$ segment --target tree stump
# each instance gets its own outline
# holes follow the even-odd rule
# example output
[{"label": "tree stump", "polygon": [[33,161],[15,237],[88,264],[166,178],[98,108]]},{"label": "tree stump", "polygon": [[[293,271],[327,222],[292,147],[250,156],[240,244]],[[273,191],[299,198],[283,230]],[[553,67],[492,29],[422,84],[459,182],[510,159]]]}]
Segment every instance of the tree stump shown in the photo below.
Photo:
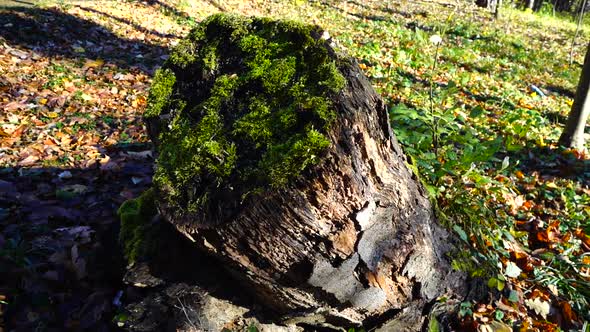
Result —
[{"label": "tree stump", "polygon": [[451,236],[436,222],[425,190],[406,164],[407,159],[391,131],[386,106],[353,60],[339,51],[330,37],[318,27],[293,22],[219,14],[206,19],[179,44],[163,68],[156,73],[144,118],[158,154],[154,179],[158,208],[162,216],[199,247],[212,255],[264,305],[284,318],[309,324],[358,325],[370,320],[401,315],[412,317],[407,329],[420,329],[433,304],[441,297],[460,297],[464,292],[465,276],[451,269],[446,254],[453,248]]}]

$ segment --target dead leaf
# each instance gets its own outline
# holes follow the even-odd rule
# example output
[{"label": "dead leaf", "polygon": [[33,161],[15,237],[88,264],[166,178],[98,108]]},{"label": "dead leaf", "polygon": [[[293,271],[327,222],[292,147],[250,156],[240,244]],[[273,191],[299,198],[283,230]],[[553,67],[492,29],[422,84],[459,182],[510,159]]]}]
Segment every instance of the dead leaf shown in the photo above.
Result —
[{"label": "dead leaf", "polygon": [[26,128],[26,125],[23,124],[21,125],[11,133],[11,136],[14,138],[19,138],[23,133]]},{"label": "dead leaf", "polygon": [[29,155],[29,156],[19,162],[18,161],[18,166],[23,167],[31,166],[32,165],[36,163],[39,159],[39,157],[34,155]]},{"label": "dead leaf", "polygon": [[578,321],[578,318],[576,314],[573,310],[569,302],[565,301],[560,301],[559,300],[558,305],[564,318],[566,319],[567,323],[571,325],[573,323]]},{"label": "dead leaf", "polygon": [[11,137],[11,134],[10,134],[5,131],[4,130],[4,129],[0,127],[0,137]]},{"label": "dead leaf", "polygon": [[510,210],[510,214],[513,215],[517,214],[519,210],[523,205],[525,201],[525,199],[524,195],[516,195],[512,193],[503,193],[503,197],[507,206],[508,206]]},{"label": "dead leaf", "polygon": [[13,101],[3,106],[3,110],[6,112],[9,112],[14,111],[20,109],[25,109],[27,108],[27,104],[16,101]]},{"label": "dead leaf", "polygon": [[104,63],[104,60],[101,59],[91,60],[90,59],[86,61],[83,67],[83,70],[86,70],[92,68],[97,68],[101,67]]},{"label": "dead leaf", "polygon": [[58,97],[53,97],[49,98],[47,103],[46,105],[51,108],[59,107],[63,107],[65,103],[66,99],[66,97],[64,96],[56,96]]},{"label": "dead leaf", "polygon": [[539,316],[543,317],[543,319],[547,319],[547,315],[548,315],[550,311],[550,307],[549,302],[542,301],[539,297],[532,299],[528,299],[524,301],[525,305],[530,309],[534,311]]},{"label": "dead leaf", "polygon": [[499,321],[494,320],[490,322],[489,325],[491,327],[491,331],[496,332],[512,332],[513,330],[511,327],[504,323]]},{"label": "dead leaf", "polygon": [[49,137],[47,137],[43,142],[43,144],[50,146],[55,146],[57,145],[53,138]]}]

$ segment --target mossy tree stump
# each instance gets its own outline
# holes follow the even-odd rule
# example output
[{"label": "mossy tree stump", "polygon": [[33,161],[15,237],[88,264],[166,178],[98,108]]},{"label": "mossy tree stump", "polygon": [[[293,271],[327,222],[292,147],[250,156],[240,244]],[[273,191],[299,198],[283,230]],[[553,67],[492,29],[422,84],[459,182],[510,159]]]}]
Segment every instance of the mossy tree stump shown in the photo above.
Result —
[{"label": "mossy tree stump", "polygon": [[450,249],[448,234],[435,222],[426,192],[406,165],[406,158],[391,131],[386,107],[353,60],[337,52],[327,34],[316,27],[294,22],[216,14],[204,21],[180,43],[154,79],[145,116],[149,132],[158,153],[154,182],[158,208],[163,217],[200,247],[213,255],[264,304],[276,313],[312,323],[357,324],[384,314],[388,317],[404,316],[411,329],[421,327],[431,305],[442,296],[452,297],[462,294],[463,275],[452,271],[445,255]]}]

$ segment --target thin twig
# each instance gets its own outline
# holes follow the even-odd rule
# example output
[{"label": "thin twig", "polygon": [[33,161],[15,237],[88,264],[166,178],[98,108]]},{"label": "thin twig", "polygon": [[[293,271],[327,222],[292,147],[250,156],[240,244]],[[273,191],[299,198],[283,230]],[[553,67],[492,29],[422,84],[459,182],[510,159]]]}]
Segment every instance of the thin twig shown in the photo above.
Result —
[{"label": "thin twig", "polygon": [[432,124],[431,122],[432,130],[432,138],[435,157],[438,159],[438,137],[437,133],[438,129],[438,121],[434,111],[434,78],[438,57],[439,47],[440,43],[437,43],[434,58],[433,65],[431,70],[430,87],[429,91],[430,103],[430,113],[432,117]]},{"label": "thin twig", "polygon": [[199,329],[197,325],[191,320],[187,312],[186,307],[182,302],[179,296],[176,300],[180,303],[180,307],[176,306],[175,307],[181,310],[184,314],[186,318],[190,325],[191,326],[196,330],[198,331]]}]

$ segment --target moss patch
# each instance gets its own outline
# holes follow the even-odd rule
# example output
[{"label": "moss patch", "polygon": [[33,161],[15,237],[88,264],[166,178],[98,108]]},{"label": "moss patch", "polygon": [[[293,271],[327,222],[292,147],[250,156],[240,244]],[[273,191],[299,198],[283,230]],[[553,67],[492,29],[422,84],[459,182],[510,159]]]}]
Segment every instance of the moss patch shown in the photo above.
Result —
[{"label": "moss patch", "polygon": [[144,114],[147,117],[159,116],[164,107],[167,107],[171,98],[176,78],[173,72],[168,69],[160,69],[156,71],[153,84],[150,89],[150,93],[148,97],[148,105]]},{"label": "moss patch", "polygon": [[265,18],[252,18],[223,14],[218,14],[208,18],[192,31],[176,48],[165,65],[155,77],[145,117],[149,118],[160,117],[165,122],[159,139],[157,167],[153,183],[167,195],[170,201],[191,212],[206,210],[220,200],[240,199],[249,194],[270,188],[280,188],[299,176],[310,167],[319,163],[322,154],[331,143],[325,133],[337,115],[331,100],[345,86],[345,80],[339,71],[318,27],[289,21],[276,21]]},{"label": "moss patch", "polygon": [[156,230],[152,227],[151,222],[152,218],[158,213],[155,204],[155,197],[153,189],[149,189],[137,198],[125,201],[118,210],[118,213],[121,223],[119,238],[123,251],[125,257],[129,263],[135,262],[139,259],[153,253],[157,244]]}]

